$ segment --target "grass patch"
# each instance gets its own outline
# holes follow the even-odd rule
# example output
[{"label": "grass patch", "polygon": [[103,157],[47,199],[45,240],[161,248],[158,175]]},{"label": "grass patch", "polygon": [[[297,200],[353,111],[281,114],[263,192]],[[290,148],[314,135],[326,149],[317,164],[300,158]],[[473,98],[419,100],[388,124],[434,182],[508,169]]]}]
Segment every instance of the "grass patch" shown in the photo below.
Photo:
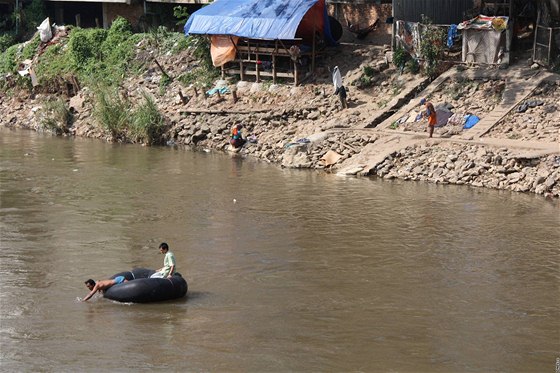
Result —
[{"label": "grass patch", "polygon": [[57,99],[45,102],[42,108],[38,113],[41,125],[44,129],[57,135],[68,133],[73,121],[73,116],[68,106],[64,100],[57,98]]},{"label": "grass patch", "polygon": [[130,127],[131,121],[131,106],[128,100],[121,97],[116,89],[112,88],[104,88],[97,91],[95,97],[95,101],[93,114],[98,123],[101,127],[110,137],[111,141],[124,141],[126,137],[125,134],[127,128]]},{"label": "grass patch", "polygon": [[362,73],[359,78],[355,80],[352,84],[353,85],[360,89],[362,89],[370,87],[374,85],[375,81],[376,81],[374,76],[375,76],[376,71],[373,67],[369,66],[364,66],[362,69]]},{"label": "grass patch", "polygon": [[147,93],[143,91],[143,102],[133,111],[130,131],[130,135],[133,141],[144,143],[148,145],[158,145],[162,142],[165,129],[165,124],[163,116],[161,115],[153,98]]}]

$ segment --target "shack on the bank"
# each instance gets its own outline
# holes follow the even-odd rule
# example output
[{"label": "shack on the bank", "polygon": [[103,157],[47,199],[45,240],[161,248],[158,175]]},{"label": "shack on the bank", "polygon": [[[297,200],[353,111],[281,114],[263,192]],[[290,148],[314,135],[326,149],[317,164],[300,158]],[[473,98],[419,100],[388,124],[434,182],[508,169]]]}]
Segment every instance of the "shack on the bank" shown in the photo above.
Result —
[{"label": "shack on the bank", "polygon": [[548,66],[553,64],[560,65],[560,0],[539,0],[537,5],[538,7],[538,12],[534,35],[533,60],[541,65]]},{"label": "shack on the bank", "polygon": [[184,27],[185,35],[198,34],[209,36],[211,41],[211,55],[214,66],[221,68],[222,76],[238,74],[243,81],[248,76],[254,76],[258,83],[262,77],[271,77],[274,83],[279,78],[285,78],[293,81],[297,85],[306,74],[313,74],[317,55],[325,45],[335,43],[330,31],[330,25],[325,6],[325,0],[220,0],[200,9],[192,14]]},{"label": "shack on the bank", "polygon": [[[428,18],[432,25],[442,28],[447,36],[447,47],[451,48],[456,41],[460,41],[463,52],[462,57],[463,62],[496,64],[501,63],[509,63],[513,32],[512,22],[508,22],[514,15],[514,0],[496,0],[492,1],[470,0],[426,0],[422,1],[408,0],[393,0],[393,47],[401,46],[415,57],[421,57],[419,52],[421,40],[424,17]],[[490,22],[490,27],[482,26],[486,21]],[[496,27],[492,27],[492,22],[495,18],[494,23]]]}]

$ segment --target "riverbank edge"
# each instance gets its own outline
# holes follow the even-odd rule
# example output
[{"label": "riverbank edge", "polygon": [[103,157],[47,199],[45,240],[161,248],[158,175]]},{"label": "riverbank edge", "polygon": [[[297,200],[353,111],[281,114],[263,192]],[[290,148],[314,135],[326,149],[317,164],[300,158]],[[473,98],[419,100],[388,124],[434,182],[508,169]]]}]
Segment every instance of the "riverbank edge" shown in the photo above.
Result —
[{"label": "riverbank edge", "polygon": [[[329,127],[329,122],[315,111],[306,109],[292,112],[230,114],[225,112],[221,114],[210,113],[186,114],[184,119],[174,123],[164,135],[168,146],[176,146],[195,151],[208,150],[218,151],[238,157],[249,157],[288,168],[308,169],[341,174],[351,177],[378,177],[384,179],[396,179],[444,184],[453,184],[535,194],[556,199],[560,196],[560,154],[540,154],[536,151],[501,145],[477,143],[472,141],[461,142],[440,138],[429,139],[425,134],[402,134],[351,128],[341,129]],[[245,128],[257,141],[251,142],[238,151],[234,151],[229,144],[229,128],[235,123],[251,123]],[[277,121],[279,117],[297,124],[298,118],[313,118],[311,127],[319,130],[304,136],[305,130],[292,128],[288,130]],[[72,136],[103,139],[97,132],[82,128],[73,128]],[[43,131],[39,124],[30,122],[26,125],[2,125],[9,128],[14,127],[30,130]],[[302,137],[295,139],[297,133]]]},{"label": "riverbank edge", "polygon": [[[350,108],[342,111],[337,105],[337,98],[331,94],[329,84],[310,84],[305,87],[271,86],[263,95],[278,97],[280,103],[272,109],[264,110],[258,107],[259,96],[255,99],[256,92],[263,93],[263,83],[240,82],[236,87],[237,97],[246,101],[223,108],[225,97],[192,97],[188,105],[184,105],[181,99],[173,96],[175,91],[180,92],[180,86],[173,82],[166,96],[153,95],[166,120],[164,143],[174,146],[218,151],[261,160],[289,168],[313,169],[345,175],[430,182],[440,184],[454,184],[535,194],[555,198],[560,197],[560,148],[544,151],[543,144],[534,145],[526,141],[509,141],[482,137],[474,138],[463,135],[445,138],[437,134],[430,140],[423,132],[404,132],[388,127],[394,118],[415,104],[417,96],[427,97],[446,78],[441,76],[418,93],[418,83],[413,81],[387,104],[387,108],[376,113],[381,120],[362,114],[361,103],[350,100]],[[39,95],[20,102],[15,110],[7,99],[0,103],[0,126],[44,131],[37,113],[48,97]],[[77,118],[67,135],[110,140],[92,119],[93,98],[82,92],[70,99],[69,104],[77,113]],[[232,152],[229,143],[231,127],[237,124],[244,124],[244,134],[251,140],[239,151]],[[291,100],[305,100],[309,104],[290,106],[281,104]],[[379,123],[374,128],[368,128],[376,119]],[[386,111],[394,112],[393,116],[387,116]]]}]

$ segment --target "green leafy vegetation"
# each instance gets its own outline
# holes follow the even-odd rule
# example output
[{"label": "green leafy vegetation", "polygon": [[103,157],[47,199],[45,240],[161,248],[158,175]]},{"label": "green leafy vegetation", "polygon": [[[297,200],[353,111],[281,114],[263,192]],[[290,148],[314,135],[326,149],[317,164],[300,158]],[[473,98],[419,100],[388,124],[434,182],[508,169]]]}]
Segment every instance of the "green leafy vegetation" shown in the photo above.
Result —
[{"label": "green leafy vegetation", "polygon": [[44,0],[32,0],[31,2],[27,2],[20,1],[20,6],[18,10],[8,13],[0,15],[0,52],[5,52],[11,46],[16,44],[22,40],[25,40],[33,35],[37,30],[37,28],[47,16],[46,8]]},{"label": "green leafy vegetation", "polygon": [[210,53],[210,42],[207,37],[200,35],[192,35],[187,38],[188,47],[187,48],[191,50],[194,57],[198,58],[199,65],[178,77],[178,79],[182,84],[187,85],[193,84],[202,87],[210,87],[216,79],[220,76],[219,72],[213,65]]},{"label": "green leafy vegetation", "polygon": [[173,9],[173,14],[174,16],[177,20],[176,25],[179,26],[184,26],[190,16],[190,15],[187,8],[182,6],[175,6]]},{"label": "green leafy vegetation", "polygon": [[22,20],[25,31],[30,32],[35,32],[37,28],[47,16],[45,2],[44,0],[33,0],[31,3],[23,8],[23,15]]},{"label": "green leafy vegetation", "polygon": [[[219,71],[211,63],[209,38],[202,36],[185,37],[182,33],[173,32],[164,27],[157,27],[144,34],[133,34],[130,23],[123,18],[117,18],[108,30],[67,27],[67,36],[60,37],[55,44],[42,45],[38,36],[25,43],[8,46],[0,56],[0,74],[9,74],[6,79],[0,79],[0,89],[11,95],[10,89],[21,88],[32,91],[30,76],[20,76],[17,72],[18,66],[26,59],[33,59],[33,68],[39,85],[33,88],[37,92],[61,94],[68,92],[69,87],[88,87],[91,91],[93,99],[92,115],[97,125],[112,141],[139,142],[150,145],[162,143],[166,123],[165,118],[159,110],[153,97],[144,92],[138,102],[128,97],[123,78],[144,73],[148,67],[153,69],[153,59],[184,51],[199,61],[189,66],[189,71],[178,77],[172,77],[163,70],[159,82],[160,93],[165,94],[174,78],[185,84],[194,84],[200,87],[210,87],[219,76]],[[64,98],[47,102],[36,118],[45,129],[58,134],[67,133],[72,125],[73,119]]]},{"label": "green leafy vegetation", "polygon": [[3,52],[0,56],[0,73],[12,73],[16,71],[18,62],[18,51],[20,47],[17,45],[12,45]]},{"label": "green leafy vegetation", "polygon": [[47,101],[39,112],[40,122],[43,128],[55,134],[59,135],[64,133],[68,133],[69,129],[72,125],[73,117],[67,104],[62,99],[58,98],[58,99]]},{"label": "green leafy vegetation", "polygon": [[403,71],[406,64],[410,57],[409,53],[401,46],[400,46],[393,52],[393,56],[392,61],[395,66],[399,68],[401,72]]},{"label": "green leafy vegetation", "polygon": [[117,18],[109,30],[97,29],[87,29],[75,28],[71,30],[67,47],[60,43],[49,47],[39,59],[36,69],[38,79],[40,84],[47,85],[58,77],[71,74],[77,77],[79,81],[89,85],[99,85],[116,86],[123,80],[128,70],[132,67],[131,62],[134,56],[134,40],[129,22],[123,18]]},{"label": "green leafy vegetation", "polygon": [[39,57],[38,62],[35,68],[39,84],[44,86],[55,85],[59,76],[64,76],[71,73],[73,70],[71,58],[70,54],[66,52],[61,45],[53,45],[45,50],[45,52]]},{"label": "green leafy vegetation", "polygon": [[95,97],[96,97],[93,114],[98,124],[108,135],[112,141],[120,141],[124,142],[129,141],[151,145],[157,145],[162,143],[165,127],[165,121],[163,116],[158,109],[155,100],[146,92],[142,92],[143,101],[135,107],[129,99],[120,95],[115,88],[103,88],[96,92]]},{"label": "green leafy vegetation", "polygon": [[374,76],[376,71],[373,67],[369,66],[364,66],[362,70],[362,73],[359,78],[352,82],[352,85],[356,86],[356,87],[361,89],[373,86],[375,82],[375,80]]},{"label": "green leafy vegetation", "polygon": [[143,91],[143,98],[144,100],[133,112],[130,131],[131,136],[134,141],[144,143],[148,145],[153,145],[160,144],[163,138],[165,127],[164,117],[161,115],[153,98],[147,93]]},{"label": "green leafy vegetation", "polygon": [[420,65],[418,59],[414,58],[411,58],[410,60],[406,62],[405,70],[412,74],[417,74],[420,70]]},{"label": "green leafy vegetation", "polygon": [[113,141],[123,140],[125,131],[131,124],[131,106],[128,100],[121,97],[116,89],[108,88],[103,88],[96,92],[94,108],[93,114],[103,130],[107,132]]},{"label": "green leafy vegetation", "polygon": [[424,74],[432,79],[438,76],[440,64],[443,55],[445,32],[440,28],[432,25],[431,21],[428,17],[422,16],[422,22],[423,26],[421,34],[420,51],[421,55],[425,62],[424,69]]},{"label": "green leafy vegetation", "polygon": [[0,33],[0,53],[3,53],[11,46],[17,43],[17,37],[15,33],[11,32]]}]

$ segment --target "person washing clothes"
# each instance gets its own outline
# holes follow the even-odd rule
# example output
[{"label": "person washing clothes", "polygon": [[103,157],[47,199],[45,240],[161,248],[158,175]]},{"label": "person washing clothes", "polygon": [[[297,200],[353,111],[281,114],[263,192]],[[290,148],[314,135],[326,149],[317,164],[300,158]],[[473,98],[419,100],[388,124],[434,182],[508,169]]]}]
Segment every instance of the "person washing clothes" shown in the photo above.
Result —
[{"label": "person washing clothes", "polygon": [[246,141],[247,140],[243,138],[242,130],[243,126],[242,124],[236,124],[232,129],[231,134],[231,138],[230,142],[233,147],[236,148],[242,147],[244,145]]}]

